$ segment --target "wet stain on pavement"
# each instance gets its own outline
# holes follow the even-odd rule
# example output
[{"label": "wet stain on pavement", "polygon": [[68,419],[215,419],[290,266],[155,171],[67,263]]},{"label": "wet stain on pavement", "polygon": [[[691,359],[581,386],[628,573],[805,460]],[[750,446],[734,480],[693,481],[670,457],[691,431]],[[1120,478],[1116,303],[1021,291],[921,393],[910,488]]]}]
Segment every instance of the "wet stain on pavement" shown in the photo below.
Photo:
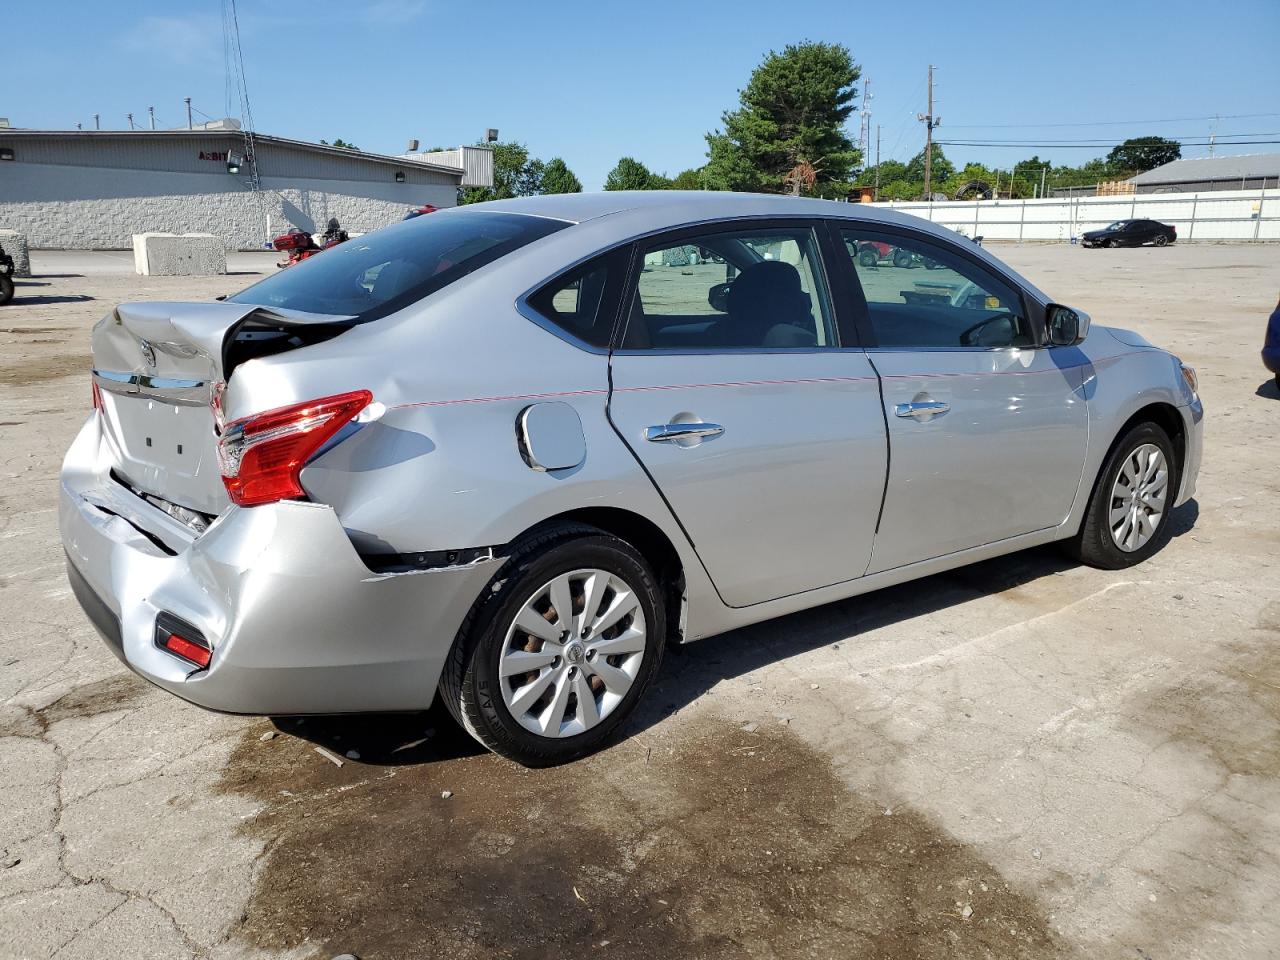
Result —
[{"label": "wet stain on pavement", "polygon": [[[222,790],[256,796],[265,806],[244,829],[265,843],[267,852],[239,936],[265,948],[297,948],[308,943],[327,954],[352,951],[366,960],[428,956],[538,958],[550,956],[675,957],[1046,957],[1067,955],[1038,902],[1008,885],[992,866],[919,813],[851,795],[825,759],[783,728],[752,732],[709,720],[667,740],[652,731],[571,766],[533,772],[470,749],[446,730],[420,744],[426,721],[411,717],[384,734],[337,720],[291,728],[341,754],[355,748],[363,759],[339,767],[316,753],[312,742],[290,735],[260,741],[265,725],[249,730],[227,767]],[[390,744],[412,744],[401,754]]]},{"label": "wet stain on pavement", "polygon": [[64,719],[88,717],[129,708],[146,689],[146,683],[130,673],[121,673],[75,688],[44,708],[38,710],[15,704],[0,705],[0,737],[23,737],[38,738],[44,735],[50,725]]},{"label": "wet stain on pavement", "polygon": [[119,673],[74,689],[38,712],[43,721],[47,724],[74,717],[83,718],[128,708],[149,689],[147,683],[131,673]]}]

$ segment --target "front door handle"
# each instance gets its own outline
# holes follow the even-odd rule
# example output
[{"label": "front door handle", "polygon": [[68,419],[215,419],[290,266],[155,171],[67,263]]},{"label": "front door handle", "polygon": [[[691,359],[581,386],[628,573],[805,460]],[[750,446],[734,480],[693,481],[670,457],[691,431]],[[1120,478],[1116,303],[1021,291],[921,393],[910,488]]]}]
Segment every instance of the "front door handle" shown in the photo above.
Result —
[{"label": "front door handle", "polygon": [[923,419],[947,413],[950,409],[950,404],[944,401],[928,400],[906,403],[900,403],[895,406],[894,412],[897,417]]},{"label": "front door handle", "polygon": [[698,441],[718,436],[724,433],[724,427],[718,424],[703,422],[693,422],[689,423],[671,423],[646,427],[645,440],[652,442],[665,442]]}]

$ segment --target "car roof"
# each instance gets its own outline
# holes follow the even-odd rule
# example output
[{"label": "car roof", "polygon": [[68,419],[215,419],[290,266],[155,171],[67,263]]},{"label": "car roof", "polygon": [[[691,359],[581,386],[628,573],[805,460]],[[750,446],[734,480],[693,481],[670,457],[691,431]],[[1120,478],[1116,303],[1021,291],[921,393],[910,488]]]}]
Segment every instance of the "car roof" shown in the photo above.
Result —
[{"label": "car roof", "polygon": [[[946,243],[966,242],[964,236],[931,221],[887,208],[863,204],[780,195],[711,191],[656,191],[617,191],[536,196],[478,203],[442,210],[432,216],[465,216],[472,212],[506,213],[542,217],[583,225],[600,248],[644,235],[715,220],[739,218],[801,217],[841,219],[855,223],[898,226],[934,236]],[[1050,299],[1032,283],[978,245],[969,253],[1019,282],[1044,303]],[[546,239],[546,243],[569,242],[568,229]],[[531,257],[544,244],[535,244],[523,252]]]},{"label": "car roof", "polygon": [[895,211],[854,203],[779,195],[710,191],[616,191],[524,197],[470,205],[464,209],[517,213],[551,218],[576,223],[627,213],[634,219],[650,215],[656,225],[740,216],[782,216],[835,217],[894,223],[919,223]]}]

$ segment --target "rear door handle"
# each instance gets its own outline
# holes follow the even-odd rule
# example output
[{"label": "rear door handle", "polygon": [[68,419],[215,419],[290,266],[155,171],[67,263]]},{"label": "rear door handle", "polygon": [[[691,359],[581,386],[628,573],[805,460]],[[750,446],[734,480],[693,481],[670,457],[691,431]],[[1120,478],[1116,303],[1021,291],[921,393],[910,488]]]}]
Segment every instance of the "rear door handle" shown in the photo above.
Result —
[{"label": "rear door handle", "polygon": [[950,404],[944,401],[929,400],[897,404],[893,410],[897,417],[904,418],[908,417],[922,419],[947,413],[950,409]]},{"label": "rear door handle", "polygon": [[718,436],[724,433],[724,427],[718,424],[705,422],[694,422],[690,423],[671,423],[646,427],[645,440],[652,442],[667,442],[700,440]]}]

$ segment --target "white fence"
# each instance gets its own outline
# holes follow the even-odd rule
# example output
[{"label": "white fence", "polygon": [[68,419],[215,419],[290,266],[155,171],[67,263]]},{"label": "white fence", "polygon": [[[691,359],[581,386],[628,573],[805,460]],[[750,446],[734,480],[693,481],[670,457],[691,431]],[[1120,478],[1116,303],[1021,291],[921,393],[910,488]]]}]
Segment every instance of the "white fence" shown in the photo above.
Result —
[{"label": "white fence", "polygon": [[1140,218],[1156,220],[1176,226],[1178,241],[1280,241],[1280,189],[1261,190],[1055,198],[1019,200],[880,202],[872,206],[889,208],[920,217],[970,236],[981,236],[986,240],[1067,241],[1089,230],[1099,229],[1117,220]]}]

